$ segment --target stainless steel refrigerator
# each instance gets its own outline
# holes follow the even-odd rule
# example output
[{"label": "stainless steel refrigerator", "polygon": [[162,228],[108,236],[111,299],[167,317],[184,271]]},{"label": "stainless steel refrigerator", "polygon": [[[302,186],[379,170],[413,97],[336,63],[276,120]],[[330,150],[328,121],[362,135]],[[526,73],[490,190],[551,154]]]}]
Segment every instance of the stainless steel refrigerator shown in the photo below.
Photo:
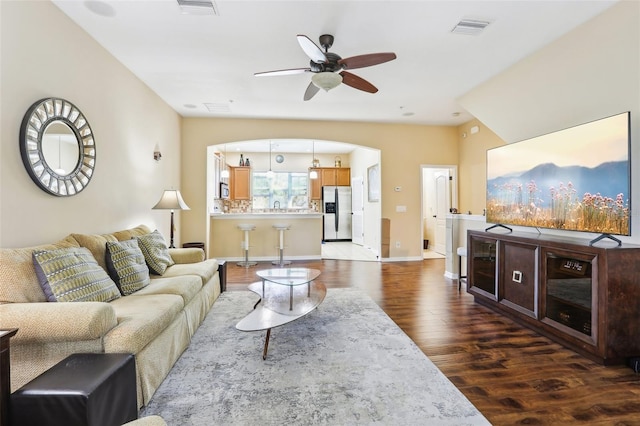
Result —
[{"label": "stainless steel refrigerator", "polygon": [[345,186],[323,186],[322,191],[323,225],[323,241],[350,241],[352,237],[351,229],[352,223],[351,187]]}]

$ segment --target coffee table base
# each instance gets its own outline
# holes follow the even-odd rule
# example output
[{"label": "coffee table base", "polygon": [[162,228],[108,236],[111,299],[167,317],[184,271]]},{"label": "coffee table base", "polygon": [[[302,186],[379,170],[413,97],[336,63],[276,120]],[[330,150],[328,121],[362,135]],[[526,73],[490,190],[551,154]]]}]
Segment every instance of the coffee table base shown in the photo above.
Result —
[{"label": "coffee table base", "polygon": [[267,330],[263,352],[263,359],[266,359],[267,355],[271,329],[289,323],[306,315],[315,309],[322,303],[326,295],[326,288],[323,283],[314,282],[304,285],[290,287],[268,282],[259,281],[249,285],[248,289],[262,297],[251,312],[236,325],[237,329],[243,331],[256,331]]},{"label": "coffee table base", "polygon": [[270,337],[271,329],[269,328],[266,333],[265,342],[263,350],[263,360],[266,360],[268,348],[269,341]]}]

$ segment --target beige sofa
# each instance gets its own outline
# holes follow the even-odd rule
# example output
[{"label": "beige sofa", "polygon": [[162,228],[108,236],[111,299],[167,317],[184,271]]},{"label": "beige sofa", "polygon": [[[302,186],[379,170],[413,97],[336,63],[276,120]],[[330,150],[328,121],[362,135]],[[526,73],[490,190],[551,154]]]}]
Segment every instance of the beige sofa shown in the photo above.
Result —
[{"label": "beige sofa", "polygon": [[135,228],[103,235],[72,234],[57,243],[21,249],[0,249],[0,329],[19,328],[18,332],[11,340],[11,387],[14,391],[72,353],[86,352],[133,353],[136,358],[138,407],[146,405],[185,348],[222,290],[217,260],[205,260],[203,250],[196,248],[168,249],[174,263],[162,276],[152,275],[149,285],[129,295],[107,302],[48,302],[35,271],[32,253],[36,250],[49,250],[68,247],[86,247],[104,270],[106,241],[122,241],[150,233],[150,229],[142,225]]}]

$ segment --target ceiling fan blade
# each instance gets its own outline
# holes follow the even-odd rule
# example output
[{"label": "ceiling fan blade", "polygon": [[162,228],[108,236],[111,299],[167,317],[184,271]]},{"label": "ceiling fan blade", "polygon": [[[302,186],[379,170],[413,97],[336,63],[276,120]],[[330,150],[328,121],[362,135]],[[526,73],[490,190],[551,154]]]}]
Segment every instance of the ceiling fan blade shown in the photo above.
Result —
[{"label": "ceiling fan blade", "polygon": [[307,88],[304,95],[304,101],[308,101],[321,89],[311,82]]},{"label": "ceiling fan blade", "polygon": [[310,39],[304,35],[297,35],[297,39],[301,47],[305,53],[313,62],[318,63],[323,63],[328,62],[325,53]]},{"label": "ceiling fan blade", "polygon": [[342,65],[344,69],[353,69],[366,67],[375,65],[390,61],[396,59],[395,53],[389,52],[384,53],[379,53],[360,55],[342,59],[338,60],[338,64]]},{"label": "ceiling fan blade", "polygon": [[375,93],[379,90],[377,88],[367,81],[360,77],[345,71],[340,72],[340,74],[343,78],[342,83],[354,88],[360,90],[371,93]]},{"label": "ceiling fan blade", "polygon": [[309,69],[311,68],[297,68],[293,69],[290,69],[278,70],[263,72],[254,73],[254,76],[275,76],[290,75],[299,74],[312,71]]}]

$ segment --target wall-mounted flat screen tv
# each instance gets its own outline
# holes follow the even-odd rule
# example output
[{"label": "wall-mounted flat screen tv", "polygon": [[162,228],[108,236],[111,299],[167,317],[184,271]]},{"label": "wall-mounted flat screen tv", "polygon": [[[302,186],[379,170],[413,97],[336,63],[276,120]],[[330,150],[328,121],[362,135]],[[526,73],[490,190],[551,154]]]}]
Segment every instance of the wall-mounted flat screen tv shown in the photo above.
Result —
[{"label": "wall-mounted flat screen tv", "polygon": [[617,235],[630,235],[630,112],[620,114],[541,136],[487,150],[487,222],[504,225],[512,225]]}]

